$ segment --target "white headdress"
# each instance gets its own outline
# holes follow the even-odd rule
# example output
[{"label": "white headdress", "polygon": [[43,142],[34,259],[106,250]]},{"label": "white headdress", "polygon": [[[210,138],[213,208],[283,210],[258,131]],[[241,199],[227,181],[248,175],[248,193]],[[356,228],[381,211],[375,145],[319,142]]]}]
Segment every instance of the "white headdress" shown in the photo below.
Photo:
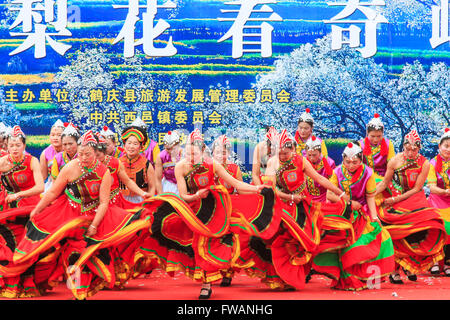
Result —
[{"label": "white headdress", "polygon": [[300,115],[299,122],[305,122],[314,123],[314,119],[311,115],[310,113],[310,109],[306,107],[305,112],[304,112]]},{"label": "white headdress", "polygon": [[177,131],[168,131],[167,134],[164,135],[163,141],[166,146],[170,147],[176,144],[181,142],[181,137],[178,133]]},{"label": "white headdress", "polygon": [[345,156],[350,159],[352,159],[362,152],[362,150],[360,146],[356,144],[350,142],[344,150],[343,152],[343,156]]},{"label": "white headdress", "polygon": [[131,124],[130,126],[134,126],[139,127],[146,129],[147,129],[147,126],[145,122],[139,117],[137,117]]},{"label": "white headdress", "polygon": [[306,141],[306,148],[309,150],[321,150],[322,145],[320,139],[319,139],[313,135]]},{"label": "white headdress", "polygon": [[375,113],[373,118],[371,119],[367,125],[367,129],[372,128],[375,130],[384,130],[384,126],[383,122],[382,122],[379,114],[377,113]]},{"label": "white headdress", "polygon": [[51,128],[58,127],[65,128],[64,123],[59,119],[58,118],[54,124],[53,124]]}]

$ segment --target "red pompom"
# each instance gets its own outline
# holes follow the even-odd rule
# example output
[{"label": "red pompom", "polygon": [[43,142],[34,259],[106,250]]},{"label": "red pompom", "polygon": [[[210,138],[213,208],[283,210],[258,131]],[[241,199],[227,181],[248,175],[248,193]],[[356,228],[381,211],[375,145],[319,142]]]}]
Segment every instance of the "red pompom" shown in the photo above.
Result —
[{"label": "red pompom", "polygon": [[307,112],[305,113],[310,113],[310,109],[308,108],[307,107],[305,111]]},{"label": "red pompom", "polygon": [[169,130],[167,134],[170,135],[171,135],[172,132],[170,131]]},{"label": "red pompom", "polygon": [[353,145],[350,141],[350,143],[348,143],[348,147],[351,148],[353,147]]},{"label": "red pompom", "polygon": [[105,125],[103,128],[104,131],[107,131],[108,129],[107,125],[106,127]]},{"label": "red pompom", "polygon": [[374,118],[378,118],[381,116],[377,113],[375,113],[374,116]]},{"label": "red pompom", "polygon": [[445,134],[446,133],[450,131],[450,128],[446,128],[445,130]]},{"label": "red pompom", "polygon": [[315,135],[314,137],[313,135],[311,138],[312,141],[315,141],[316,139]]},{"label": "red pompom", "polygon": [[68,122],[64,122],[64,127],[67,127],[69,123]]}]

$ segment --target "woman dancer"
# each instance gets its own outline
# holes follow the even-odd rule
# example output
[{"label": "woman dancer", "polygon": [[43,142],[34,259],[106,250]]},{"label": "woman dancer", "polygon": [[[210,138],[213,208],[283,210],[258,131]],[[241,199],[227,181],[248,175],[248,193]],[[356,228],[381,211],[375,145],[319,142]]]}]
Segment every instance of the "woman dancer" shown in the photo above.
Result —
[{"label": "woman dancer", "polygon": [[50,172],[53,182],[57,177],[64,166],[72,160],[77,157],[77,142],[80,137],[80,134],[78,130],[73,124],[69,123],[63,132],[61,136],[62,145],[63,151],[56,154],[52,162],[51,172]]},{"label": "woman dancer", "polygon": [[442,249],[447,240],[447,235],[445,231],[444,221],[440,214],[438,209],[430,208],[423,189],[431,164],[420,154],[421,140],[416,131],[413,130],[405,136],[403,144],[403,151],[395,156],[388,164],[386,173],[382,182],[377,185],[377,194],[382,194],[384,198],[383,207],[379,212],[379,217],[392,237],[394,244],[396,261],[397,265],[396,270],[390,277],[391,282],[397,284],[403,284],[399,271],[401,265],[410,281],[417,281],[416,274],[426,271],[436,262],[442,260],[443,256]]},{"label": "woman dancer", "polygon": [[116,158],[119,158],[124,155],[124,151],[125,152],[123,148],[117,145],[117,141],[116,134],[106,126],[104,126],[100,132],[100,134],[106,141],[107,146],[106,153],[108,156],[112,156]]},{"label": "woman dancer", "polygon": [[264,183],[263,179],[267,167],[267,163],[270,158],[274,155],[274,151],[275,147],[273,145],[274,140],[278,133],[274,127],[268,126],[267,125],[266,130],[265,140],[258,143],[255,148],[253,153],[252,174],[252,184],[257,185],[261,185]]},{"label": "woman dancer", "polygon": [[[376,280],[388,275],[394,270],[394,251],[392,241],[387,231],[383,229],[379,222],[375,200],[376,185],[372,169],[362,163],[363,151],[357,143],[349,143],[343,153],[343,163],[334,170],[335,175],[331,178],[331,182],[345,192],[350,198],[351,213],[349,219],[353,226],[355,242],[348,246],[327,251],[318,255],[314,259],[314,270],[333,278],[332,287],[336,289],[353,290],[360,290],[368,288],[369,279]],[[329,192],[327,198],[334,203],[340,199],[335,193]]]},{"label": "woman dancer", "polygon": [[56,154],[62,151],[62,146],[61,135],[65,128],[64,123],[59,119],[52,125],[49,137],[50,141],[50,145],[46,148],[45,148],[41,154],[40,159],[41,170],[44,180],[46,180],[45,185],[45,191],[50,187],[52,179],[51,178],[47,180],[50,174],[52,165],[52,161]]},{"label": "woman dancer", "polygon": [[[0,158],[0,170],[1,174],[2,190],[0,194],[0,210],[1,214],[0,223],[0,234],[2,242],[0,253],[0,258],[3,262],[1,267],[10,267],[13,263],[13,255],[18,243],[24,236],[25,225],[33,208],[40,201],[40,195],[44,190],[44,184],[40,168],[39,161],[34,157],[28,154],[24,154],[26,146],[26,137],[19,126],[14,126],[10,134],[7,139],[7,148],[9,153],[7,156]],[[34,268],[25,269],[22,274],[16,275],[7,274],[0,269],[1,279],[1,295],[8,298],[31,297],[39,295],[39,293],[34,282]]]},{"label": "woman dancer", "polygon": [[175,167],[176,163],[180,161],[182,156],[183,151],[180,146],[181,140],[181,136],[175,131],[169,131],[164,137],[164,149],[159,155],[160,161],[155,162],[156,186],[157,194],[165,192],[170,192],[174,193],[179,194],[175,177],[174,172]]},{"label": "woman dancer", "polygon": [[[334,171],[333,171],[336,166],[334,160],[329,157],[323,156],[321,152],[322,148],[322,142],[318,138],[313,135],[307,141],[305,146],[306,156],[307,159],[312,166],[319,174],[327,179],[331,179],[333,175]],[[326,202],[327,189],[323,187],[308,176],[306,178],[308,192],[311,194],[313,200],[321,202]]]},{"label": "woman dancer", "polygon": [[381,120],[379,114],[376,113],[371,121],[367,125],[366,129],[367,133],[366,137],[359,142],[363,151],[363,162],[371,168],[374,172],[378,181],[381,181],[385,174],[387,169],[387,164],[395,155],[394,147],[391,141],[384,137],[384,125]]},{"label": "woman dancer", "polygon": [[[310,113],[310,109],[306,108],[305,112],[302,113],[299,118],[297,128],[295,135],[295,140],[297,145],[296,152],[300,155],[302,155],[306,157],[306,153],[305,149],[307,140],[311,137],[313,133],[314,119]],[[322,155],[326,157],[328,156],[328,152],[326,147],[325,142],[318,138],[321,144],[321,151]]]},{"label": "woman dancer", "polygon": [[131,238],[134,233],[142,229],[148,229],[150,225],[149,221],[144,219],[140,220],[141,211],[134,213],[129,213],[118,207],[109,205],[110,197],[111,176],[108,168],[96,159],[95,150],[97,142],[93,133],[89,130],[78,140],[78,158],[71,161],[63,168],[52,186],[33,210],[30,215],[30,220],[26,227],[26,235],[19,244],[14,254],[14,260],[17,270],[44,259],[48,265],[53,263],[51,275],[43,279],[49,285],[55,285],[60,276],[65,275],[71,283],[70,288],[76,299],[84,299],[94,294],[105,286],[113,287],[116,281],[115,274],[115,257],[109,248]]},{"label": "woman dancer", "polygon": [[230,196],[223,186],[216,186],[214,182],[215,175],[241,192],[253,193],[261,191],[263,186],[252,186],[233,178],[220,164],[205,155],[205,145],[198,128],[189,135],[185,151],[185,158],[178,162],[175,168],[175,175],[180,195],[165,194],[154,197],[144,203],[144,208],[153,213],[152,234],[147,243],[141,247],[140,256],[158,260],[163,269],[170,273],[180,270],[193,279],[203,282],[199,298],[208,299],[212,294],[211,283],[221,279],[226,271],[233,267],[239,255],[239,242],[235,235],[230,232],[231,204]]},{"label": "woman dancer", "polygon": [[[131,126],[124,129],[122,133],[122,140],[124,144],[125,154],[121,157],[119,159],[122,164],[126,174],[138,185],[141,190],[148,193],[153,196],[155,193],[155,175],[154,170],[148,159],[144,157],[141,153],[147,142],[148,138],[146,131],[137,126]],[[122,193],[127,200],[135,203],[139,203],[143,201],[143,198],[139,195],[128,189],[126,187],[122,182],[120,185]]]},{"label": "woman dancer", "polygon": [[[441,215],[448,217],[450,213],[450,129],[446,128],[444,133],[439,142],[439,154],[430,161],[430,170],[428,176],[428,185],[430,189],[430,194],[428,199],[432,207],[440,209]],[[443,271],[446,276],[450,276],[450,249],[448,244],[444,246],[444,252],[445,256],[444,261]],[[437,262],[430,270],[432,274],[439,274],[441,270],[439,265]]]}]

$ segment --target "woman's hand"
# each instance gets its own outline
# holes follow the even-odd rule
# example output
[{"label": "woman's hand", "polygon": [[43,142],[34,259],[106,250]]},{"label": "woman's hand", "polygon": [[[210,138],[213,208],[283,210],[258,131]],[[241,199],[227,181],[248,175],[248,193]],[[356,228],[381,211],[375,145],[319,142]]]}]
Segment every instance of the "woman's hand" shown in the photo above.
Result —
[{"label": "woman's hand", "polygon": [[88,228],[87,233],[86,231],[86,236],[90,237],[91,236],[95,235],[97,232],[97,227],[96,227],[91,224]]},{"label": "woman's hand", "polygon": [[301,194],[296,194],[294,195],[293,196],[293,202],[296,204],[300,203],[305,197]]},{"label": "woman's hand", "polygon": [[362,206],[359,202],[355,201],[352,200],[351,203],[352,210],[356,210],[357,211],[361,209],[362,207]]},{"label": "woman's hand", "polygon": [[394,203],[395,205],[395,201],[394,197],[392,197],[385,199],[383,202],[383,206],[386,207],[391,207]]},{"label": "woman's hand", "polygon": [[152,197],[152,196],[149,192],[145,192],[140,196],[144,199],[147,199]]},{"label": "woman's hand", "polygon": [[209,189],[200,189],[202,190],[198,190],[195,195],[200,199],[198,200],[203,199],[207,197],[209,193]]},{"label": "woman's hand", "polygon": [[12,194],[8,195],[5,199],[6,202],[9,203],[16,201],[20,196],[17,192],[16,194]]},{"label": "woman's hand", "polygon": [[258,194],[262,193],[260,192],[266,187],[263,185],[257,185],[255,191],[256,189],[256,193]]},{"label": "woman's hand", "polygon": [[33,218],[33,217],[37,212],[36,208],[32,210],[29,217],[31,218],[29,219]]}]

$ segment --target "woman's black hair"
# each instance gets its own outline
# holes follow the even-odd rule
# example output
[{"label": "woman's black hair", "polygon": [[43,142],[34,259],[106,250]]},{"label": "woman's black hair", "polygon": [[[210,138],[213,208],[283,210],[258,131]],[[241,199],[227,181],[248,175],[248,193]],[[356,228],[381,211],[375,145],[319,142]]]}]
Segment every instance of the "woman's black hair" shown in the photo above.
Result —
[{"label": "woman's black hair", "polygon": [[[25,137],[21,135],[20,135],[17,137],[14,138],[20,138],[20,139],[25,146],[26,142],[26,137]],[[9,135],[6,137],[8,143],[9,139],[13,138],[13,137]]]},{"label": "woman's black hair", "polygon": [[96,141],[97,139],[97,145],[96,143],[95,150],[96,150],[105,154],[106,154],[107,146],[106,144],[102,143],[99,142],[99,138],[95,135]]},{"label": "woman's black hair", "polygon": [[302,122],[304,122],[308,124],[313,128],[314,124],[315,123],[311,120],[304,120],[300,117],[298,121],[297,126]]},{"label": "woman's black hair", "polygon": [[282,148],[286,148],[291,149],[296,147],[296,145],[295,141],[287,141],[282,147]]},{"label": "woman's black hair", "polygon": [[382,131],[384,134],[384,127],[381,127],[381,130],[379,127],[371,126],[373,125],[368,125],[366,130],[367,132],[367,134],[373,131]]},{"label": "woman's black hair", "polygon": [[80,133],[78,129],[75,130],[77,130],[77,134],[76,135],[74,134],[64,134],[64,130],[63,133],[61,135],[61,141],[64,137],[68,136],[66,137],[72,137],[77,143],[80,137],[81,137]]}]

